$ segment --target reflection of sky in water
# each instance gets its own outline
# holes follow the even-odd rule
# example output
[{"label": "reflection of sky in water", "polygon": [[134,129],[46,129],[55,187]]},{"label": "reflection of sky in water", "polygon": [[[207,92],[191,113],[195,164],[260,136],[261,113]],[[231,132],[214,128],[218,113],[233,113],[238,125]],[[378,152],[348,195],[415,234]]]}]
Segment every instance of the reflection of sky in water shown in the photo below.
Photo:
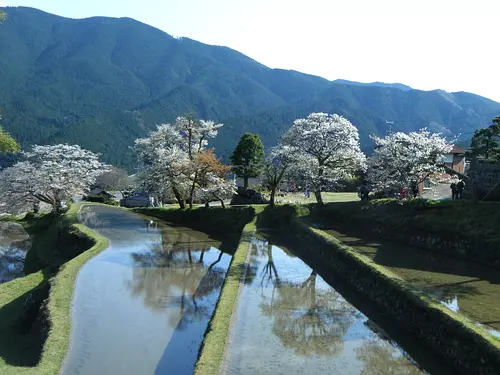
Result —
[{"label": "reflection of sky in water", "polygon": [[71,336],[71,351],[64,365],[63,374],[191,374],[195,364],[203,336],[216,304],[231,256],[217,250],[220,244],[205,234],[181,227],[172,227],[142,217],[124,210],[100,206],[85,207],[80,216],[85,224],[110,238],[110,247],[85,265],[78,276],[72,311],[73,324]]},{"label": "reflection of sky in water", "polygon": [[14,247],[8,247],[0,245],[0,284],[13,280],[20,277],[24,276],[24,260],[26,252],[23,250],[18,249]]},{"label": "reflection of sky in water", "polygon": [[444,299],[440,301],[441,303],[451,310],[455,312],[457,312],[459,311],[458,298],[459,297],[455,296],[451,299]]},{"label": "reflection of sky in water", "polygon": [[264,240],[255,240],[250,259],[250,266],[245,285],[240,296],[234,325],[223,370],[225,374],[285,373],[290,374],[382,374],[389,370],[396,374],[419,374],[423,373],[413,361],[372,322],[343,298],[340,294],[298,258],[291,256],[286,250],[269,244]]},{"label": "reflection of sky in water", "polygon": [[28,249],[30,245],[30,241],[29,236],[21,225],[17,223],[7,222],[0,222],[0,284],[13,280],[20,277],[24,276],[24,260]]}]

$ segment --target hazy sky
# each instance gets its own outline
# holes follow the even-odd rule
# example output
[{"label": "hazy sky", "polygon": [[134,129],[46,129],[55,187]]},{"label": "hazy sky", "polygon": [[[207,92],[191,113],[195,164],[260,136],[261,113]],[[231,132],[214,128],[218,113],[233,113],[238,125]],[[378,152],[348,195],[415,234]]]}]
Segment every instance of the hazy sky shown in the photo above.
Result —
[{"label": "hazy sky", "polygon": [[134,0],[24,0],[0,0],[0,4],[29,6],[67,17],[78,18],[93,16],[131,17],[159,28],[175,36],[184,36],[210,44],[229,46],[270,67],[292,69],[321,76],[331,80],[339,78],[367,82],[377,81],[405,83],[415,88],[427,90],[441,88],[450,91],[468,91],[500,101],[500,31],[498,17],[500,13],[500,1],[496,0],[290,0]]}]

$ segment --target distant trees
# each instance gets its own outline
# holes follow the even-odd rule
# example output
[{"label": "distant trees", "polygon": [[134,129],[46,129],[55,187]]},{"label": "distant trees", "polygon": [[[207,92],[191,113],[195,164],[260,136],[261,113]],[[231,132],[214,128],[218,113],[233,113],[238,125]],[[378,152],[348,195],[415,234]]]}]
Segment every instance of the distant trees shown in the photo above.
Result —
[{"label": "distant trees", "polygon": [[109,190],[124,190],[128,188],[130,184],[130,179],[126,170],[113,166],[109,168],[109,170],[98,176],[95,181],[94,186],[102,189]]},{"label": "distant trees", "polygon": [[5,12],[2,10],[0,10],[0,23],[1,23],[6,20],[7,16],[6,12]]},{"label": "distant trees", "polygon": [[23,153],[25,160],[17,163],[13,166],[2,171],[0,175],[0,204],[8,207],[10,212],[15,212],[37,202],[43,202],[51,205],[54,213],[60,213],[63,201],[69,199],[74,195],[83,194],[85,190],[95,182],[96,177],[106,171],[109,167],[99,161],[99,156],[76,145],[59,144],[52,146],[33,146],[32,151]]},{"label": "distant trees", "polygon": [[470,147],[467,152],[467,156],[474,159],[478,158],[483,159],[495,160],[500,161],[500,117],[496,117],[492,120],[493,124],[487,128],[475,130]]},{"label": "distant trees", "polygon": [[174,124],[166,124],[158,126],[156,131],[151,132],[148,138],[137,139],[134,147],[138,157],[140,165],[139,181],[143,187],[147,187],[149,191],[162,195],[169,191],[173,193],[181,208],[185,208],[187,200],[192,209],[195,196],[202,197],[207,200],[209,196],[218,199],[232,191],[229,183],[225,184],[224,175],[230,169],[218,161],[212,151],[206,149],[209,139],[216,137],[222,124],[217,124],[212,121],[197,120],[187,117],[178,117]]},{"label": "distant trees", "polygon": [[338,179],[349,178],[354,173],[365,167],[365,156],[360,149],[358,130],[345,118],[336,114],[316,113],[311,113],[307,118],[295,120],[291,128],[283,135],[281,142],[295,158],[293,165],[296,175],[300,175],[305,184],[314,192],[318,203],[323,204],[321,191],[332,186]]},{"label": "distant trees", "polygon": [[376,190],[381,191],[388,191],[409,188],[420,183],[433,174],[445,172],[444,164],[441,158],[452,150],[452,146],[439,134],[432,134],[424,129],[417,132],[404,133],[400,132],[390,134],[383,138],[377,137],[372,137],[375,143],[374,155],[369,160],[367,178],[373,185]]},{"label": "distant trees", "polygon": [[233,152],[230,158],[232,165],[232,171],[239,177],[243,178],[244,184],[243,188],[248,189],[248,182],[249,178],[257,177],[261,175],[264,158],[264,147],[258,134],[246,133],[241,137],[237,146]]}]

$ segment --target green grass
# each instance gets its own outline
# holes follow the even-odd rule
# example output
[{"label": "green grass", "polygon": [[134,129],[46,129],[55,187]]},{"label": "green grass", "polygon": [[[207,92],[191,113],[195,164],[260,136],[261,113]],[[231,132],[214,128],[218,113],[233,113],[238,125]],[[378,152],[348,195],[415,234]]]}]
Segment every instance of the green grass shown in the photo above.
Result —
[{"label": "green grass", "polygon": [[[216,310],[205,336],[200,356],[195,369],[195,375],[214,375],[218,374],[224,355],[225,347],[230,328],[231,318],[233,311],[237,305],[239,288],[246,266],[246,262],[251,245],[251,241],[256,229],[256,216],[254,219],[244,227],[238,247],[232,259]],[[256,212],[260,212],[261,208],[256,208]]]},{"label": "green grass", "polygon": [[[105,249],[108,245],[108,240],[81,224],[77,224],[77,213],[81,205],[73,205],[63,218],[56,218],[69,227],[71,232],[79,238],[91,239],[93,243],[92,247],[60,267],[57,274],[52,273],[49,267],[43,270],[5,284],[0,285],[0,328],[2,333],[0,337],[0,375],[32,375],[51,375],[59,373],[63,361],[69,345],[70,323],[70,306],[74,289],[74,283],[79,269],[90,259]],[[50,329],[46,333],[46,324],[38,317],[28,332],[22,331],[25,316],[30,320],[30,315],[38,313],[38,304],[33,302],[31,311],[28,301],[37,300],[33,295],[40,294],[39,302],[44,299],[43,293],[48,291],[49,281],[51,286],[48,301],[45,311],[46,318],[49,322]],[[32,223],[33,227],[27,230],[39,229],[47,223]],[[49,237],[45,238],[47,245],[52,243]],[[50,257],[45,259],[54,259]]]},{"label": "green grass", "polygon": [[449,254],[490,265],[500,266],[500,203],[490,202],[450,201],[437,201],[421,199],[417,199],[405,204],[400,204],[392,199],[382,199],[365,202],[340,202],[328,204],[321,208],[311,206],[311,220],[318,216],[322,220],[328,220],[342,222],[351,225],[361,226],[368,229],[381,228],[392,237],[406,241],[415,236],[420,236],[424,238],[435,238],[448,245],[442,245],[438,250]]},{"label": "green grass", "polygon": [[[359,201],[358,193],[346,192],[323,192],[322,195],[324,203],[345,202]],[[303,193],[290,193],[283,197],[276,197],[276,201],[282,201],[283,203],[302,204],[307,204],[316,203],[315,195],[311,192],[310,198],[306,198]]]}]

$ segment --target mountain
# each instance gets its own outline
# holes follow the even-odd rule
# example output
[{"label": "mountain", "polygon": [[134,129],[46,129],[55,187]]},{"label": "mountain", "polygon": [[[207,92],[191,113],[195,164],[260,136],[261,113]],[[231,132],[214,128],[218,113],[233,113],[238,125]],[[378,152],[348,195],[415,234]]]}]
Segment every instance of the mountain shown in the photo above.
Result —
[{"label": "mountain", "polygon": [[399,89],[404,91],[413,90],[413,88],[409,86],[399,83],[391,83],[379,82],[365,83],[359,82],[340,79],[338,79],[333,81],[333,83],[345,84],[350,85],[365,86],[386,87]]},{"label": "mountain", "polygon": [[98,17],[74,20],[53,15],[31,8],[5,8],[9,17],[0,27],[0,104],[3,126],[26,147],[35,143],[74,142],[102,154],[107,162],[132,168],[134,163],[129,147],[137,137],[143,137],[158,124],[168,122],[185,113],[192,113],[201,118],[216,120],[225,123],[214,145],[218,154],[227,158],[242,134],[247,131],[259,132],[266,147],[273,146],[295,118],[304,116],[313,111],[336,112],[344,115],[358,127],[364,149],[370,149],[370,134],[385,134],[389,129],[406,131],[426,127],[448,135],[471,134],[474,129],[488,125],[493,117],[500,114],[500,104],[470,93],[449,93],[439,90],[427,92],[412,89],[406,85],[379,83],[365,84],[338,80],[332,82],[322,78],[293,71],[269,68],[242,54],[227,47],[211,46],[186,38],[175,38],[159,30],[131,19]]}]

